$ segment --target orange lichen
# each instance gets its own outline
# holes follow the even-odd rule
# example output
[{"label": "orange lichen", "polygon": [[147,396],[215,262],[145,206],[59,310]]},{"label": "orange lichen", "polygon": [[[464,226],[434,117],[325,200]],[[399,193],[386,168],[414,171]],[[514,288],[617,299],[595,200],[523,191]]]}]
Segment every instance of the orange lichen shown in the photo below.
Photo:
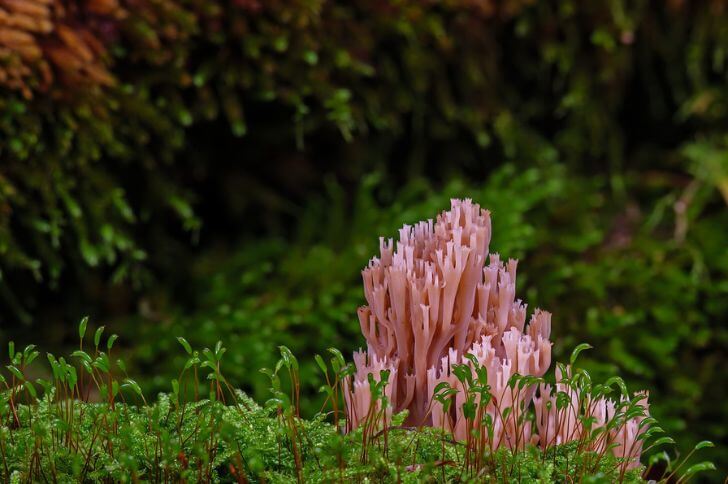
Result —
[{"label": "orange lichen", "polygon": [[108,61],[102,32],[108,25],[119,21],[127,14],[116,0],[93,0],[70,2],[58,0],[0,0],[0,86],[21,92],[25,98],[31,98],[36,90],[47,90],[54,82],[84,86],[95,85],[109,86],[114,84],[114,78],[107,68]]}]

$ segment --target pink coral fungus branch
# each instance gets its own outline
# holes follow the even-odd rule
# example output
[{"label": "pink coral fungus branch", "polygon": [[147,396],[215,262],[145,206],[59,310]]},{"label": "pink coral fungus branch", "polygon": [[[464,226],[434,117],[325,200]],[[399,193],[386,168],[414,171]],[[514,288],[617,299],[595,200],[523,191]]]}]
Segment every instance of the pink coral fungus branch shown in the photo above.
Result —
[{"label": "pink coral fungus branch", "polygon": [[[516,260],[502,261],[498,254],[488,254],[491,237],[491,213],[470,200],[452,200],[450,209],[432,219],[399,229],[399,241],[380,239],[380,256],[372,258],[362,272],[366,304],[357,311],[368,349],[354,354],[356,372],[345,381],[348,431],[361,426],[386,427],[393,413],[408,410],[407,425],[439,427],[451,433],[456,440],[471,442],[482,450],[506,447],[514,451],[532,443],[544,448],[584,438],[586,433],[600,434],[589,450],[602,453],[609,449],[632,467],[639,465],[641,416],[623,419],[622,425],[594,433],[617,415],[614,403],[602,397],[591,402],[566,382],[557,368],[556,395],[541,379],[551,365],[551,314],[537,308],[526,325],[527,305],[516,297]],[[379,378],[386,374],[387,384],[373,396],[372,387],[382,386]],[[533,403],[535,418],[533,424],[528,413]],[[640,401],[646,413],[646,394]],[[450,393],[437,392],[443,388],[451,389]]]}]

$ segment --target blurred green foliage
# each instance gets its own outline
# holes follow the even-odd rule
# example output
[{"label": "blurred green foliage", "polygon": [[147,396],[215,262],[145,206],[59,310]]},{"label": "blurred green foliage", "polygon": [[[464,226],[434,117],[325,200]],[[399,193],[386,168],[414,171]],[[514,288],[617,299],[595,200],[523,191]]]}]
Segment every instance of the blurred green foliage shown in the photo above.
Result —
[{"label": "blurred green foliage", "polygon": [[[162,381],[173,364],[174,335],[186,333],[209,345],[223,336],[235,347],[238,369],[231,377],[259,397],[263,389],[256,370],[273,360],[276,344],[285,344],[304,356],[331,345],[351,350],[361,344],[354,308],[363,302],[357,273],[376,249],[378,235],[393,235],[401,224],[433,216],[453,196],[471,196],[494,211],[494,250],[522,260],[518,290],[533,308],[537,305],[555,312],[556,354],[584,340],[596,346],[589,369],[606,374],[615,371],[655,392],[655,411],[686,447],[703,438],[728,443],[726,391],[722,383],[728,335],[728,163],[727,100],[728,11],[723,0],[574,2],[570,1],[439,2],[283,0],[137,2],[126,19],[111,27],[109,70],[118,82],[112,88],[59,86],[26,99],[10,91],[0,96],[0,331],[6,336],[21,320],[62,342],[70,329],[53,323],[89,312],[116,320],[117,332],[141,337],[147,343],[133,357],[151,379]],[[318,386],[311,367],[302,369],[309,394]]]},{"label": "blurred green foliage", "polygon": [[[726,152],[721,139],[725,115],[726,44],[725,9],[722,1],[676,2],[554,2],[453,0],[439,5],[392,1],[331,2],[300,0],[202,2],[194,0],[155,2],[135,2],[125,18],[108,27],[109,70],[117,82],[114,87],[56,85],[28,100],[10,91],[0,98],[0,294],[12,317],[31,321],[45,303],[43,289],[74,282],[91,268],[115,281],[131,274],[138,281],[150,265],[165,257],[165,241],[180,239],[180,226],[196,234],[201,223],[193,208],[201,203],[202,216],[217,209],[204,204],[208,194],[199,188],[224,185],[229,179],[216,166],[233,163],[246,191],[234,190],[238,204],[261,206],[276,216],[289,206],[274,177],[286,187],[318,188],[317,172],[333,170],[351,180],[393,161],[398,180],[414,176],[446,177],[461,173],[481,177],[502,160],[561,161],[582,172],[609,173],[616,196],[623,196],[622,173],[663,165],[681,171],[683,147],[699,134],[715,153]],[[310,167],[308,178],[289,168],[293,158]],[[269,171],[261,174],[260,157],[269,159]],[[246,133],[251,141],[233,141]]]}]

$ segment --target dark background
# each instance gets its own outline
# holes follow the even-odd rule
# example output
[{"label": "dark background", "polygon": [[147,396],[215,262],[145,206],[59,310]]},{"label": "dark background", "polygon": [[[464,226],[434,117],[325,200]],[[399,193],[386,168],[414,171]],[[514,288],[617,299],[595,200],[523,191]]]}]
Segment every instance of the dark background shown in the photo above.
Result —
[{"label": "dark background", "polygon": [[[114,12],[91,8],[91,3],[56,0],[52,21],[76,31],[80,42],[94,45],[92,65],[69,62],[84,53],[55,32],[33,33],[41,58],[13,57],[29,69],[19,84],[0,83],[0,340],[39,344],[51,351],[74,345],[76,324],[83,315],[117,333],[131,372],[151,390],[165,391],[183,361],[175,336],[184,335],[198,348],[223,339],[229,349],[227,376],[260,400],[267,398],[267,385],[257,370],[274,363],[278,345],[287,344],[301,359],[307,416],[320,404],[313,354],[334,346],[347,353],[363,344],[354,310],[363,302],[359,271],[377,249],[379,235],[394,236],[398,226],[434,216],[449,205],[449,197],[471,197],[493,212],[494,234],[491,250],[519,260],[518,294],[533,308],[544,307],[554,313],[555,356],[563,361],[579,342],[595,346],[581,361],[597,378],[620,374],[632,390],[650,389],[653,414],[677,441],[682,454],[703,438],[718,445],[701,456],[716,461],[715,480],[726,473],[728,296],[728,3],[721,1],[554,2],[453,0],[445,2],[353,1],[122,2]],[[70,58],[52,54],[60,47]],[[43,64],[54,76],[44,79]]]}]

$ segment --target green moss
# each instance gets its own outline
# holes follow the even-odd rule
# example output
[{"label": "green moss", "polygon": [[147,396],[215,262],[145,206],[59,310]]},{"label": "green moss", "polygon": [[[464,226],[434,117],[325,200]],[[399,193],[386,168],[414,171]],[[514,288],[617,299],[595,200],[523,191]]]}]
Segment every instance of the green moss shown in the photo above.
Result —
[{"label": "green moss", "polygon": [[[232,389],[223,375],[226,349],[220,342],[212,349],[197,350],[180,338],[187,360],[178,378],[171,381],[171,393],[160,393],[155,401],[148,403],[140,386],[126,375],[126,364],[111,357],[116,336],[104,340],[102,327],[94,332],[93,352],[86,334],[87,319],[78,328],[82,343],[67,359],[47,355],[51,368],[38,364],[39,351],[32,345],[20,351],[10,344],[8,373],[2,377],[3,388],[0,393],[0,474],[5,482],[31,482],[47,480],[57,482],[171,482],[373,482],[573,482],[574,475],[586,482],[639,482],[643,468],[621,473],[621,462],[608,452],[601,454],[585,451],[579,441],[554,447],[545,452],[532,446],[514,452],[504,449],[484,453],[481,465],[464,465],[464,446],[436,429],[403,427],[406,414],[395,415],[386,431],[364,436],[362,427],[346,435],[329,422],[327,414],[317,413],[309,419],[298,418],[294,399],[280,392],[279,369],[290,368],[290,378],[297,378],[297,359],[284,347],[274,372],[270,372],[273,397],[262,407],[241,391]],[[28,376],[33,373],[47,376],[33,380]],[[659,431],[649,425],[651,435]]]}]

